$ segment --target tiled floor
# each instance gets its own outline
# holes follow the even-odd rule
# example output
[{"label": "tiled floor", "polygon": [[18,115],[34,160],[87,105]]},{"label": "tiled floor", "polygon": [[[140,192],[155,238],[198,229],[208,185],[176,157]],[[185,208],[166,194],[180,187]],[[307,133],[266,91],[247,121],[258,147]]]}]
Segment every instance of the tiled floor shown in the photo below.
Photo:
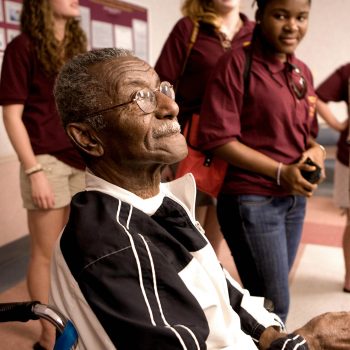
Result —
[{"label": "tiled floor", "polygon": [[[291,275],[291,307],[286,327],[291,331],[300,326],[312,317],[325,311],[350,310],[350,294],[342,293],[342,287],[344,271],[341,244],[342,231],[345,224],[345,218],[333,205],[330,197],[314,196],[308,203],[308,207],[302,243],[300,247],[296,263]],[[0,324],[0,350],[11,350],[15,349],[24,350],[30,349],[38,336],[39,329],[38,322],[33,321],[25,324],[18,323]],[[29,299],[24,281],[0,295],[0,302]],[[227,246],[223,245],[219,257],[225,267],[235,276],[237,275],[230,255]]]}]

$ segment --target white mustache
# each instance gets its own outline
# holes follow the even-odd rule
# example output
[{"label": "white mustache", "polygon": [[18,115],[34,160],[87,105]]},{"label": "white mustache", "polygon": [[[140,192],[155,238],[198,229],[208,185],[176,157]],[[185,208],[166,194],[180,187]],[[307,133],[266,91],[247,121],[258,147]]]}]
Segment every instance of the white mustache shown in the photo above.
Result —
[{"label": "white mustache", "polygon": [[154,138],[157,138],[173,134],[181,132],[181,128],[179,123],[176,121],[169,121],[169,122],[162,124],[158,129],[154,130],[152,134]]}]

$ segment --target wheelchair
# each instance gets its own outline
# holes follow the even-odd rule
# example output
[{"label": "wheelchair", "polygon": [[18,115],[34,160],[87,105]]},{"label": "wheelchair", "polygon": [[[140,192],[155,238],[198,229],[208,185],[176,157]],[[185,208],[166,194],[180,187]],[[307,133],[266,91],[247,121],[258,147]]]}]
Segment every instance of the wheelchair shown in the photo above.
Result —
[{"label": "wheelchair", "polygon": [[0,303],[0,323],[5,322],[15,322],[13,321],[26,322],[32,320],[44,319],[48,321],[56,327],[56,338],[54,350],[72,350],[76,348],[78,341],[78,334],[73,323],[55,308],[49,305],[43,304],[37,301],[29,301],[27,302],[22,302]]}]

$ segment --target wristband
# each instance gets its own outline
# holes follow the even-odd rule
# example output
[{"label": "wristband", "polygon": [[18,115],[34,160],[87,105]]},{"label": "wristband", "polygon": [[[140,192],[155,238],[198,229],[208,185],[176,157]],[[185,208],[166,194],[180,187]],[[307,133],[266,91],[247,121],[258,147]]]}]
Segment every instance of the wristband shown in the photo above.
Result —
[{"label": "wristband", "polygon": [[24,171],[27,176],[29,176],[33,174],[38,172],[43,171],[43,169],[42,165],[38,163],[34,166]]},{"label": "wristband", "polygon": [[281,183],[280,182],[281,172],[283,164],[281,161],[278,165],[276,176],[276,182],[279,187]]}]

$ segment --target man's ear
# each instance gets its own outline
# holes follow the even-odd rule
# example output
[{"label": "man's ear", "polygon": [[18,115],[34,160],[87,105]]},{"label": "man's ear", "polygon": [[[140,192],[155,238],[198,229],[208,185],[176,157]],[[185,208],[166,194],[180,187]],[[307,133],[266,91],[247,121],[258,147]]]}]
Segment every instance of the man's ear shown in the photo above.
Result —
[{"label": "man's ear", "polygon": [[66,131],[68,135],[71,139],[77,146],[80,149],[91,156],[98,157],[102,156],[104,153],[103,145],[95,130],[91,128],[91,126],[85,123],[71,123],[66,126]]}]

